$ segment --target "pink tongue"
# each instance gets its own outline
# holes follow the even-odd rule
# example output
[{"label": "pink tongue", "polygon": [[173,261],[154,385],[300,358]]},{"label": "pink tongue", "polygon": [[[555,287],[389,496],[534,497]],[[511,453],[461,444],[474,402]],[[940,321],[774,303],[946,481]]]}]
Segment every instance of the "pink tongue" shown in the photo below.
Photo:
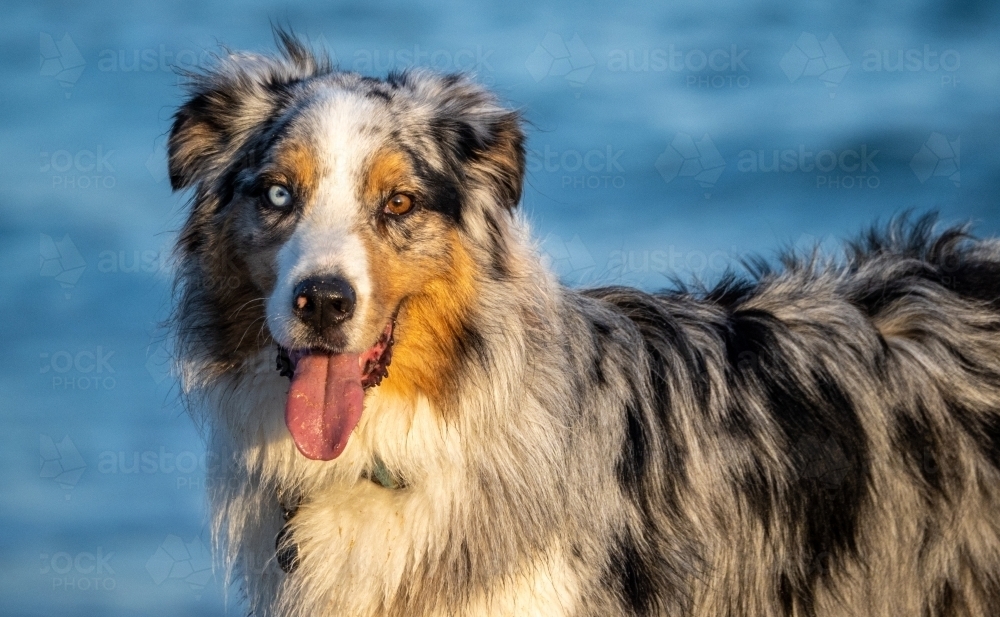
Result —
[{"label": "pink tongue", "polygon": [[287,399],[285,417],[287,426],[299,451],[307,458],[317,460],[332,460],[341,454],[346,446],[351,433],[361,417],[364,393],[361,381],[361,371],[358,354],[329,355],[317,353],[311,353],[300,358],[297,363]]}]

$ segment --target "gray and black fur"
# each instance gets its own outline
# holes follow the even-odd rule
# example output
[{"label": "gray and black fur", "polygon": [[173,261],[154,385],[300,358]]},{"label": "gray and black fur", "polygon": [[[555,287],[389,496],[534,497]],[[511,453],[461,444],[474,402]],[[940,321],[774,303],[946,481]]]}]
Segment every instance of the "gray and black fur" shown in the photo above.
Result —
[{"label": "gray and black fur", "polygon": [[[706,293],[673,292],[653,295],[622,287],[582,292],[602,306],[628,319],[618,327],[639,350],[642,377],[629,384],[633,395],[623,409],[627,429],[618,463],[619,481],[637,509],[636,528],[623,536],[605,580],[619,589],[633,615],[700,614],[698,597],[713,596],[712,605],[719,615],[988,615],[1000,604],[1000,520],[995,516],[1000,481],[1000,246],[976,241],[957,227],[934,234],[932,216],[909,225],[904,218],[851,244],[847,264],[820,266],[815,259],[786,254],[780,271],[765,267],[752,279],[729,278]],[[690,530],[691,517],[717,518],[704,537]],[[709,474],[700,482],[693,480],[690,467],[701,466]],[[698,440],[711,440],[711,455],[698,455]],[[608,369],[600,361],[591,369],[597,383]],[[697,513],[685,510],[694,493],[699,493]],[[692,545],[677,547],[677,526]]]},{"label": "gray and black fur", "polygon": [[[209,427],[209,444],[225,468],[212,496],[217,532],[246,590],[251,611],[260,615],[446,615],[559,614],[570,616],[813,617],[879,615],[929,617],[994,615],[1000,602],[1000,242],[974,239],[964,228],[935,229],[934,217],[898,220],[849,244],[845,262],[787,253],[778,267],[756,262],[747,277],[730,276],[710,290],[681,289],[655,294],[619,286],[579,291],[560,286],[544,268],[516,210],[523,174],[523,140],[514,115],[492,111],[478,124],[475,110],[491,109],[495,99],[465,79],[417,73],[379,81],[333,70],[286,35],[283,57],[233,56],[195,82],[191,100],[178,113],[171,139],[171,178],[175,188],[194,186],[194,206],[179,243],[181,299],[176,314],[186,390]],[[317,467],[295,458],[275,404],[288,382],[271,369],[277,349],[255,301],[270,291],[246,273],[245,260],[291,233],[274,228],[259,247],[240,235],[239,182],[264,159],[277,131],[307,101],[312,83],[324,82],[402,107],[431,90],[441,98],[442,119],[414,136],[423,141],[413,160],[447,161],[420,167],[438,210],[428,219],[457,232],[476,267],[477,291],[452,342],[455,353],[442,396],[429,405],[444,418],[411,428],[433,436],[438,427],[460,454],[434,467],[445,452],[413,452],[407,436],[379,432],[402,402],[386,399],[377,387],[366,395],[365,417],[342,458]],[[333,522],[347,507],[367,508],[373,522],[383,512],[421,512],[421,521],[401,520],[391,542],[358,522],[352,544],[340,545]],[[287,528],[298,548],[298,568],[286,575],[273,559],[287,494],[299,505]],[[404,482],[396,490],[372,482],[375,461]],[[407,345],[403,304],[397,346]],[[420,243],[421,228],[406,231]]]}]

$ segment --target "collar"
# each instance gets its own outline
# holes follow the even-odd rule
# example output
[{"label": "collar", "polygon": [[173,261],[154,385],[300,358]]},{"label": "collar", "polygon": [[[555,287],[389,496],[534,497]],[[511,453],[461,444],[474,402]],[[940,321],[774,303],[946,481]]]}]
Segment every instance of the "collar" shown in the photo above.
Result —
[{"label": "collar", "polygon": [[371,470],[365,474],[368,479],[384,488],[391,490],[397,490],[406,488],[406,483],[396,474],[389,470],[382,459],[376,455],[373,461],[373,465]]}]

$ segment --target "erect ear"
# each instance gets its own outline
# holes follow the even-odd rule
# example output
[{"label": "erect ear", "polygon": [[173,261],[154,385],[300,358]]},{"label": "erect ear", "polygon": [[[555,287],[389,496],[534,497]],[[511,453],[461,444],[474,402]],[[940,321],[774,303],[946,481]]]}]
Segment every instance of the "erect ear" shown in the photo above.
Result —
[{"label": "erect ear", "polygon": [[292,85],[306,78],[332,70],[328,58],[315,56],[289,33],[276,31],[281,56],[271,57],[254,54],[236,53],[221,58],[216,66],[203,73],[192,75],[189,86],[190,98],[175,114],[168,144],[169,172],[172,188],[176,190],[217,177],[238,157],[249,154],[242,151],[252,137],[279,115],[289,99],[287,92]]},{"label": "erect ear", "polygon": [[441,133],[449,135],[452,148],[460,160],[466,164],[467,175],[474,181],[490,189],[494,194],[498,203],[512,209],[517,206],[521,198],[525,166],[524,136],[519,113],[502,106],[494,95],[483,87],[460,75],[433,76],[428,81],[428,74],[416,74],[413,80],[417,90],[429,87],[434,91],[429,98],[437,104],[438,110],[435,126]]}]

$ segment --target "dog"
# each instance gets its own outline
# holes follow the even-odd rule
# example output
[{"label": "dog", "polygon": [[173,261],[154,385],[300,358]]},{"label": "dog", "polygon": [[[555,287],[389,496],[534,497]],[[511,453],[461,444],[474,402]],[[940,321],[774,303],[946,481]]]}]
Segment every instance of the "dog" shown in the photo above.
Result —
[{"label": "dog", "polygon": [[656,295],[625,287],[569,290],[548,271],[518,209],[526,167],[520,114],[466,77],[415,70],[377,79],[339,70],[288,33],[279,32],[279,54],[230,53],[191,79],[189,96],[175,114],[169,140],[169,172],[173,189],[192,189],[190,211],[179,234],[175,334],[186,405],[204,430],[213,466],[208,483],[215,536],[229,582],[242,588],[249,614],[265,616],[864,616],[983,616],[997,614],[1000,598],[1000,242],[972,238],[965,227],[939,229],[933,216],[899,218],[846,244],[846,259],[788,252],[779,263],[757,261],[710,287],[682,286]]}]

